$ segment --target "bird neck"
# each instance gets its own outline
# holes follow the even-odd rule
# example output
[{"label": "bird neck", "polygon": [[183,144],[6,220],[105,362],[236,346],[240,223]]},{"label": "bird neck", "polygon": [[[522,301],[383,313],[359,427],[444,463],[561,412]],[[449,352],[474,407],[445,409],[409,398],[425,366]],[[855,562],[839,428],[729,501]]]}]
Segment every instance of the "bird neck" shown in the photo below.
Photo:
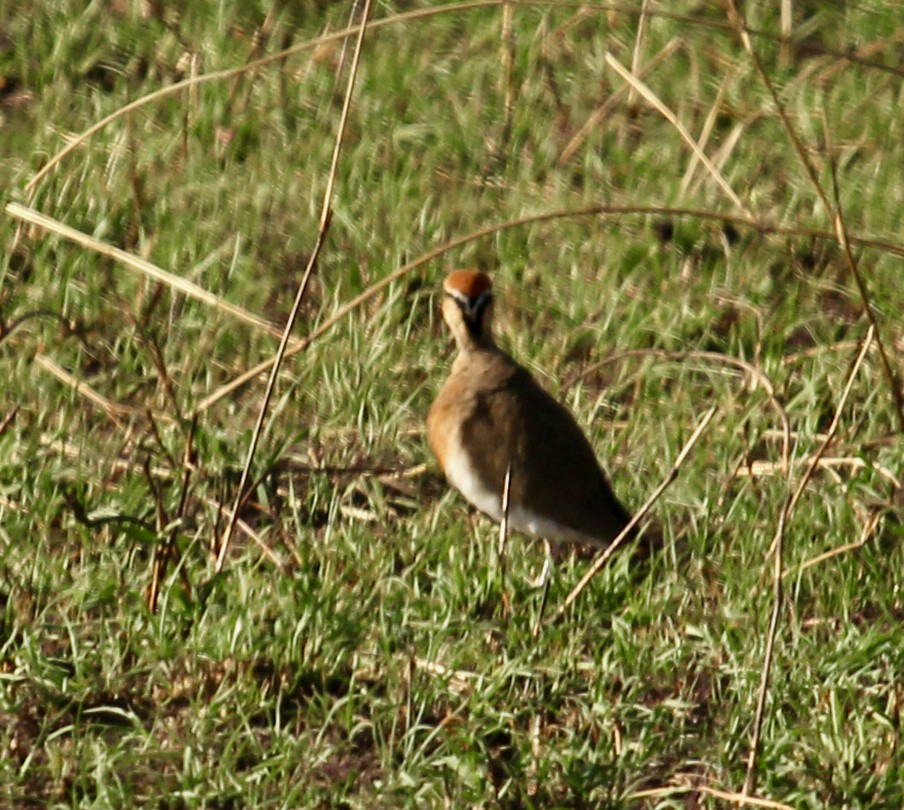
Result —
[{"label": "bird neck", "polygon": [[454,334],[460,355],[466,355],[482,351],[495,351],[497,348],[491,331],[487,325],[482,325],[482,328],[474,329],[470,329],[466,323],[461,322],[459,329],[456,329]]}]

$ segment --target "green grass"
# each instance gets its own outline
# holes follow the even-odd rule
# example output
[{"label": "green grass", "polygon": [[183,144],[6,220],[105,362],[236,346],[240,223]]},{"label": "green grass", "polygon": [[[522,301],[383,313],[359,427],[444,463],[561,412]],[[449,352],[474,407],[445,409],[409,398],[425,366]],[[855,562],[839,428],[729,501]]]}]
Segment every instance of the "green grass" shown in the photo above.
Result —
[{"label": "green grass", "polygon": [[[198,418],[189,476],[183,471],[192,413],[201,400],[276,350],[272,336],[58,237],[0,218],[0,420],[0,803],[13,807],[652,807],[725,806],[703,789],[739,791],[744,779],[771,604],[771,545],[782,506],[831,422],[868,323],[843,253],[829,240],[659,213],[558,218],[474,240],[391,285],[287,363],[252,473],[259,483],[243,515],[278,561],[239,531],[223,574],[214,577],[209,545],[223,528],[213,504],[231,502],[264,387],[262,379],[219,401]],[[295,332],[305,334],[370,285],[444,242],[521,216],[600,203],[740,213],[701,167],[683,184],[692,154],[675,129],[641,99],[617,102],[566,162],[558,157],[591,114],[623,85],[604,53],[630,66],[639,24],[636,13],[551,4],[515,8],[514,113],[506,141],[501,7],[449,12],[369,33],[336,180],[333,223]],[[40,183],[30,204],[52,217],[150,261],[255,314],[283,324],[314,240],[345,84],[338,43],[147,104],[92,136]],[[858,372],[829,456],[849,461],[814,476],[787,526],[785,594],[761,747],[757,795],[796,807],[892,808],[904,804],[901,719],[904,654],[900,505],[901,430],[875,346]],[[594,580],[565,620],[531,636],[541,599],[529,583],[544,561],[540,546],[513,536],[503,579],[495,552],[496,528],[445,487],[426,448],[422,422],[453,355],[438,313],[437,284],[450,266],[485,266],[497,281],[500,340],[578,414],[625,502],[636,509],[664,477],[697,421],[714,404],[718,415],[653,513],[665,529],[666,548],[644,563],[624,552]],[[58,2],[0,5],[0,198],[25,202],[28,179],[75,135],[131,101],[189,76],[230,68],[346,26],[350,4],[193,3],[185,13],[168,4]],[[899,16],[891,3],[859,2],[835,11],[794,3],[795,52],[781,59],[776,4],[749,4],[755,46],[832,200],[834,174],[849,233],[891,245],[854,248],[892,362],[900,375],[904,193]],[[746,206],[768,225],[832,230],[760,77],[720,13],[686,6],[694,21],[650,17],[638,49],[642,66],[677,36],[677,50],[644,80],[696,138],[721,94],[707,151]],[[736,366],[685,354],[702,350],[751,363],[770,379],[794,430],[791,476],[781,473],[780,419],[761,386]],[[178,549],[153,615],[145,604],[154,556],[172,536]],[[48,371],[42,355],[123,409],[113,417]],[[566,557],[557,567],[549,605],[558,606],[589,563]],[[887,510],[864,546],[802,569],[813,556],[857,540],[872,511]],[[869,66],[830,56],[870,46]],[[378,4],[375,19],[412,8],[412,4]],[[753,461],[774,463],[772,471],[745,475]]]}]

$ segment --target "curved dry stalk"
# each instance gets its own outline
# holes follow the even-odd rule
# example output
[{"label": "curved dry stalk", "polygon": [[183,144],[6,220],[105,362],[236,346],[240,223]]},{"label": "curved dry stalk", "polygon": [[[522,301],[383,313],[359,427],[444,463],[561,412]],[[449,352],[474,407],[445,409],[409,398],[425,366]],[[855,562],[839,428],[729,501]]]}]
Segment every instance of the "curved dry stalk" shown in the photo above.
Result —
[{"label": "curved dry stalk", "polygon": [[785,531],[794,509],[817,468],[822,457],[833,440],[838,428],[843,410],[859,369],[872,343],[875,332],[871,325],[864,339],[859,353],[849,373],[847,382],[840,398],[832,421],[822,442],[810,462],[796,489],[790,493],[780,513],[775,535],[770,550],[773,556],[773,604],[767,636],[759,690],[744,784],[741,791],[743,795],[751,795],[756,787],[757,767],[762,729],[765,715],[765,706],[769,688],[774,649],[783,598],[783,564]]},{"label": "curved dry stalk", "polygon": [[282,336],[282,330],[275,324],[228,302],[188,280],[167,271],[135,255],[97,239],[25,205],[10,201],[5,208],[7,215],[36,226],[115,261],[169,287],[173,290],[217,309],[243,322],[277,337]]},{"label": "curved dry stalk", "polygon": [[794,573],[801,573],[808,568],[845,553],[860,548],[867,543],[874,534],[884,515],[882,511],[875,511],[863,527],[858,541],[840,546],[810,558],[802,563],[796,570],[785,570],[784,576]]},{"label": "curved dry stalk", "polygon": [[753,45],[746,27],[746,20],[738,8],[735,0],[728,0],[729,20],[735,28],[745,49],[749,55],[773,102],[782,125],[833,227],[836,241],[843,251],[878,348],[883,369],[897,415],[900,430],[904,431],[904,396],[890,362],[880,333],[877,319],[871,303],[865,281],[851,249],[851,241],[837,195],[834,207],[819,179],[817,171],[807,150],[791,123],[783,104]]},{"label": "curved dry stalk", "polygon": [[[772,233],[830,240],[834,238],[831,233],[815,229],[784,226],[711,210],[680,207],[637,205],[592,205],[569,209],[562,209],[518,218],[482,228],[438,246],[394,271],[365,290],[343,306],[285,353],[288,358],[308,348],[312,342],[321,336],[358,307],[401,278],[432,260],[466,244],[508,229],[571,217],[626,215],[686,216],[751,228],[763,234]],[[270,369],[273,363],[273,359],[267,359],[241,374],[203,399],[195,408],[198,413],[205,411],[225,397]],[[904,246],[864,237],[852,237],[853,242],[904,257]]]},{"label": "curved dry stalk", "polygon": [[330,226],[332,210],[331,204],[340,155],[345,133],[365,35],[370,14],[371,0],[364,0],[360,26],[353,56],[326,186],[324,192],[317,238],[296,294],[292,309],[288,317],[280,343],[273,361],[270,375],[252,435],[237,489],[232,511],[218,548],[214,570],[217,574],[222,570],[229,545],[246,493],[251,467],[281,366],[286,355],[295,323],[311,276],[315,267]]},{"label": "curved dry stalk", "polygon": [[[66,146],[51,157],[25,186],[27,197],[31,201],[39,183],[66,157],[89,140],[95,134],[117,120],[142,107],[190,88],[196,88],[200,85],[222,81],[256,70],[272,63],[282,61],[294,55],[328,43],[360,35],[362,26],[356,25],[331,34],[324,35],[236,67],[188,78],[159,89],[135,100],[113,112],[72,138]],[[419,9],[368,23],[368,30],[375,30],[391,25],[441,14],[469,10],[483,7],[500,5],[507,0],[472,0],[465,2],[434,8]]]},{"label": "curved dry stalk", "polygon": [[[194,89],[201,85],[226,80],[263,67],[325,44],[358,35],[359,27],[353,26],[340,31],[318,37],[236,67],[201,75],[195,75],[141,97],[115,111],[72,138],[66,146],[51,157],[26,185],[26,198],[30,202],[33,198],[39,183],[66,157],[84,144],[95,134],[117,120],[142,107],[190,88]],[[372,31],[389,26],[439,15],[508,4],[527,6],[550,6],[552,0],[472,0],[438,7],[418,9],[372,21],[367,26]],[[640,9],[635,6],[613,3],[565,2],[558,0],[557,7],[589,8],[662,18],[719,31],[731,32],[735,30],[731,24],[708,18],[682,14],[662,9]],[[855,54],[822,48],[822,53],[850,63],[904,77],[904,69],[859,57]],[[758,29],[746,28],[747,34],[781,43],[787,42],[786,38]]]},{"label": "curved dry stalk", "polygon": [[581,372],[574,382],[583,378],[603,366],[632,357],[654,357],[677,362],[693,359],[705,360],[735,366],[755,378],[766,392],[772,406],[778,415],[781,425],[782,447],[782,470],[787,473],[790,462],[791,438],[790,422],[785,409],[777,397],[773,383],[759,368],[737,357],[709,351],[697,350],[682,352],[672,352],[654,349],[638,349],[625,351],[600,360]]},{"label": "curved dry stalk", "polygon": [[[139,408],[114,402],[105,397],[88,384],[78,379],[63,368],[47,355],[37,353],[34,358],[34,363],[50,373],[65,385],[71,388],[78,394],[102,410],[110,420],[120,428],[125,428],[121,419],[130,417],[132,418],[144,416],[145,411]],[[168,414],[160,414],[161,419],[172,419]]]},{"label": "curved dry stalk", "polygon": [[550,621],[554,621],[560,619],[583,591],[587,585],[606,564],[617,549],[629,538],[633,536],[635,528],[662,494],[678,477],[685,460],[718,410],[717,406],[713,406],[702,418],[676,458],[669,475],[660,484],[614,540],[598,555],[589,569],[568,595]]}]

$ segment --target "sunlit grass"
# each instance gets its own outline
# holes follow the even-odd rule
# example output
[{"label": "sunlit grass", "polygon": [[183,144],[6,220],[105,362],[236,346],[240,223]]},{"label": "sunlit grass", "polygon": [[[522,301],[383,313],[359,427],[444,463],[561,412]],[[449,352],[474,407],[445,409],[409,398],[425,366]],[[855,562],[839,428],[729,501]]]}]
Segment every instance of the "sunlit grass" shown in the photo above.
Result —
[{"label": "sunlit grass", "polygon": [[[460,247],[367,301],[286,365],[253,472],[257,485],[243,516],[269,553],[239,531],[224,573],[213,578],[210,545],[224,526],[214,506],[231,500],[263,389],[263,378],[218,401],[190,427],[197,403],[276,350],[272,336],[82,248],[5,217],[0,226],[0,351],[6,383],[0,387],[0,741],[3,801],[11,806],[313,807],[486,806],[686,806],[688,786],[735,791],[742,787],[771,604],[771,546],[781,505],[829,426],[867,325],[845,258],[829,241],[655,214],[566,218],[508,229]],[[186,10],[56,2],[30,10],[0,3],[0,179],[4,202],[14,199],[169,270],[251,313],[282,324],[313,244],[344,84],[338,43],[147,105],[98,132],[25,197],[27,180],[74,135],[133,100],[190,75],[228,68],[347,25],[349,9],[201,3]],[[639,20],[635,12],[547,5],[515,9],[515,108],[506,140],[500,7],[443,14],[370,33],[337,177],[333,223],[296,331],[303,336],[357,294],[432,248],[495,222],[598,203],[738,212],[666,120],[639,99],[616,102],[566,161],[560,157],[589,116],[623,86],[604,54],[631,66]],[[897,515],[890,509],[863,546],[804,568],[815,556],[857,541],[874,511],[895,502],[903,452],[891,396],[874,348],[857,375],[826,469],[818,472],[791,518],[785,544],[785,601],[763,737],[757,794],[794,807],[893,807],[901,805],[902,553]],[[437,283],[448,267],[477,264],[495,275],[501,342],[577,413],[625,502],[637,508],[665,475],[701,415],[715,404],[717,416],[655,511],[667,545],[647,561],[625,552],[600,574],[564,620],[533,636],[541,595],[530,584],[544,562],[541,547],[513,536],[503,571],[495,552],[497,529],[445,488],[423,441],[423,418],[453,356],[437,314]],[[849,232],[898,246],[855,251],[892,361],[900,371],[900,223],[904,205],[895,12],[879,4],[848,5],[845,12],[797,10],[790,61],[767,35],[753,39],[827,190],[837,190]],[[692,22],[651,16],[638,46],[641,67],[677,37],[674,53],[643,80],[697,138],[720,97],[705,150],[749,209],[766,224],[832,230],[743,48],[716,13]],[[779,415],[756,377],[701,352],[743,360],[769,379],[793,429],[790,477],[783,474]],[[153,554],[176,542],[155,614],[146,609]],[[549,605],[559,605],[588,564],[566,556],[556,567]],[[105,410],[49,372],[40,353],[119,409]],[[777,10],[763,6],[749,24],[777,34]],[[862,49],[872,66],[825,54]]]}]

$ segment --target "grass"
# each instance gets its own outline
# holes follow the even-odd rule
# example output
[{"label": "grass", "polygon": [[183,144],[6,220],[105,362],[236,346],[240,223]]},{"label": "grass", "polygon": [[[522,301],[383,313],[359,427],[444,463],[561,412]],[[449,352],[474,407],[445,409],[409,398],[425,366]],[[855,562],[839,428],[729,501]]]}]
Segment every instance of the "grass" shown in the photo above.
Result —
[{"label": "grass", "polygon": [[[252,473],[258,484],[242,516],[267,551],[239,530],[223,574],[214,577],[209,545],[223,528],[215,504],[231,501],[263,390],[262,379],[218,400],[190,427],[197,404],[276,350],[272,335],[107,258],[8,216],[0,221],[0,352],[6,384],[0,387],[0,781],[5,806],[310,807],[721,807],[743,785],[771,609],[773,540],[780,511],[830,424],[868,324],[846,260],[829,236],[833,230],[764,85],[721,10],[681,7],[692,19],[650,16],[640,34],[637,8],[539,4],[514,9],[513,112],[507,134],[501,6],[458,10],[385,26],[368,34],[337,178],[332,226],[295,333],[304,336],[359,293],[443,243],[522,216],[599,204],[642,207],[651,213],[560,217],[474,239],[389,285],[286,364]],[[86,140],[27,194],[26,183],[73,136],[134,100],[188,77],[231,68],[347,26],[349,4],[193,3],[188,10],[131,2],[0,4],[0,187],[15,200],[172,272],[252,314],[282,325],[314,240],[344,86],[340,42],[327,43],[234,77],[179,91],[124,115]],[[793,807],[900,807],[904,798],[900,493],[901,429],[875,346],[857,373],[825,468],[817,471],[786,526],[783,603],[760,751],[756,796]],[[645,562],[618,554],[561,622],[532,637],[540,596],[529,584],[544,560],[540,547],[514,536],[503,579],[495,553],[496,529],[444,485],[425,446],[422,420],[453,356],[437,314],[437,286],[446,268],[474,264],[494,272],[502,342],[578,414],[625,501],[636,509],[663,478],[700,417],[714,404],[719,413],[654,511],[666,534],[665,549]],[[860,1],[833,10],[793,3],[792,46],[783,56],[776,9],[748,8],[755,46],[832,203],[836,189],[849,233],[884,244],[854,246],[885,347],[900,375],[902,176],[900,22],[892,6]],[[606,66],[606,52],[630,67],[637,42],[638,69],[668,47],[671,51],[643,80],[695,138],[712,122],[704,150],[764,229],[663,212],[665,206],[741,215],[670,124]],[[790,471],[782,472],[779,412],[739,359],[769,379],[793,430]],[[558,606],[589,563],[566,557],[557,567],[549,605]],[[154,613],[145,602],[154,560],[169,541],[176,546]],[[618,90],[621,96],[564,161],[560,156],[590,116]],[[814,557],[858,540],[877,511],[882,517],[861,546],[806,566]],[[104,407],[49,370],[48,360],[111,405]],[[375,20],[413,7],[381,4]]]}]

